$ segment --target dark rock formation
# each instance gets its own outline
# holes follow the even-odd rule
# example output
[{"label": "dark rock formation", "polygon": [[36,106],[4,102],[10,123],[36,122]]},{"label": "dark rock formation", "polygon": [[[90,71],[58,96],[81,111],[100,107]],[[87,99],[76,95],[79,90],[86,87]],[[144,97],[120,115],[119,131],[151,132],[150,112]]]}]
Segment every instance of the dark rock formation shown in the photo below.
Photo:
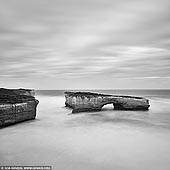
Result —
[{"label": "dark rock formation", "polygon": [[141,97],[125,96],[112,95],[102,94],[87,92],[65,92],[65,97],[66,101],[65,103],[66,107],[69,107],[73,109],[72,113],[80,112],[93,111],[99,111],[104,105],[113,103],[114,109],[117,110],[148,110],[149,106],[149,100]]},{"label": "dark rock formation", "polygon": [[35,119],[36,115],[36,107],[39,102],[39,101],[35,99],[36,98],[32,96],[34,95],[34,90],[24,89],[7,89],[1,88],[0,91],[0,127],[20,122],[27,120]]},{"label": "dark rock formation", "polygon": [[34,96],[35,94],[35,90],[33,89],[10,89],[0,88],[0,94],[12,94],[13,96],[13,94],[17,95],[21,95]]}]

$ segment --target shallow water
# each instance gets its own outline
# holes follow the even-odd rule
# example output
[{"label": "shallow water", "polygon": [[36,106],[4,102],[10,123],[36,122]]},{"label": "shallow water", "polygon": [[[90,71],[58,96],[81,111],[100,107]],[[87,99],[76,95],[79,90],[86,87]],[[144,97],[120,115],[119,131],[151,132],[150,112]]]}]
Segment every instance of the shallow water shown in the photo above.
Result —
[{"label": "shallow water", "polygon": [[150,101],[151,106],[149,111],[114,111],[112,105],[107,105],[99,112],[88,113],[70,114],[72,110],[64,108],[64,97],[62,91],[38,91],[36,98],[40,101],[37,112],[37,117],[34,121],[30,121],[15,125],[0,129],[0,165],[51,165],[54,170],[101,170],[99,169],[116,170],[170,170],[170,98],[169,91],[100,91],[102,92],[116,94],[129,94],[147,97]]}]

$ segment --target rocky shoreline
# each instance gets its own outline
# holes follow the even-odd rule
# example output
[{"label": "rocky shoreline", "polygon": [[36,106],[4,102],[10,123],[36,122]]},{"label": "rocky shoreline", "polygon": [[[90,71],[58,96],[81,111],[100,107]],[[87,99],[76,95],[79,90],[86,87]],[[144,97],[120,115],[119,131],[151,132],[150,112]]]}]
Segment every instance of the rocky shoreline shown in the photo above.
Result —
[{"label": "rocky shoreline", "polygon": [[34,96],[35,92],[34,90],[26,89],[8,89],[0,88],[0,127],[9,125],[20,122],[24,121],[29,120],[35,119],[36,115],[36,108],[39,102]]},{"label": "rocky shoreline", "polygon": [[142,97],[126,96],[113,95],[107,94],[103,94],[87,92],[65,92],[65,100],[66,98],[65,105],[67,107],[69,107],[73,109],[72,113],[85,112],[96,111],[100,111],[103,106],[107,104],[113,104],[115,110],[148,110],[149,106],[150,108],[149,101],[149,100]]}]

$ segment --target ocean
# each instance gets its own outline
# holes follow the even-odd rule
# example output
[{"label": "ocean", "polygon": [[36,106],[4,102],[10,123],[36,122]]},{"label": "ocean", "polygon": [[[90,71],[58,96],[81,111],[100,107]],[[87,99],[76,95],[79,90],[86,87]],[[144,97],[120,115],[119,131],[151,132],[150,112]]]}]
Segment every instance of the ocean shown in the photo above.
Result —
[{"label": "ocean", "polygon": [[40,102],[37,109],[37,116],[35,120],[25,122],[0,129],[0,165],[17,166],[35,165],[40,166],[52,166],[53,170],[138,170],[170,170],[170,90],[87,90],[89,91],[110,94],[116,94],[140,96],[148,98],[151,106],[148,111],[123,111],[113,110],[113,105],[110,104],[103,107],[103,109],[99,112],[86,112],[75,114],[71,114],[71,109],[65,108],[65,104],[64,91],[60,90],[36,90],[36,97]]}]

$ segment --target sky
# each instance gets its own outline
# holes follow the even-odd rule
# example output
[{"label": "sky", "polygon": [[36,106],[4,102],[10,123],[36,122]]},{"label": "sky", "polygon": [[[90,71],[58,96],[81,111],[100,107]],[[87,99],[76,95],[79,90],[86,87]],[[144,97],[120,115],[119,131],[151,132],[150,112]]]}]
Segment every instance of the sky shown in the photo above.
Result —
[{"label": "sky", "polygon": [[0,0],[0,87],[15,88],[56,89],[166,89],[170,88],[170,0],[49,0]]}]

